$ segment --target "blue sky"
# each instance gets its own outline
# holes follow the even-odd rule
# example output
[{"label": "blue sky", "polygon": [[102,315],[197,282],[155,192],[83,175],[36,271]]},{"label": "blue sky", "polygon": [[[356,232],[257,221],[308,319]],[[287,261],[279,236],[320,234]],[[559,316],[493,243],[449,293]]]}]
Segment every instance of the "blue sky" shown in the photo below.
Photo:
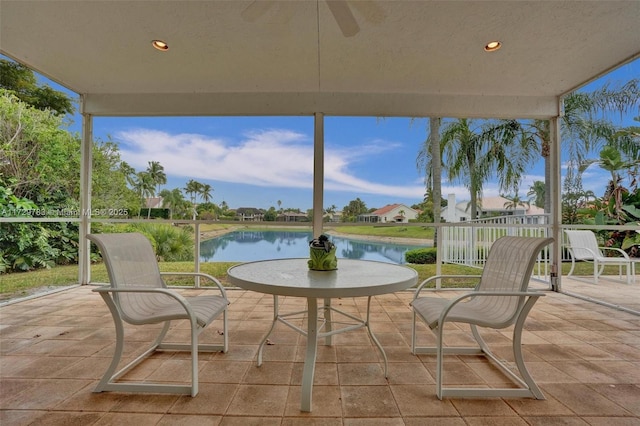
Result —
[{"label": "blue sky", "polygon": [[[139,171],[146,169],[149,161],[160,161],[168,177],[166,189],[183,188],[188,180],[193,179],[213,186],[212,201],[218,204],[224,201],[232,208],[244,207],[277,208],[280,200],[282,208],[299,208],[304,211],[312,207],[313,149],[313,117],[176,117],[150,118],[94,117],[94,138],[114,141],[119,144],[122,159]],[[324,207],[335,205],[339,211],[352,200],[359,197],[370,208],[394,203],[415,204],[421,202],[424,194],[424,175],[416,168],[416,157],[427,135],[428,119],[384,118],[325,117],[325,179]],[[640,76],[640,60],[635,60],[582,89],[591,90],[607,82],[615,86]],[[609,175],[593,165],[583,174],[583,186],[601,197]],[[544,180],[543,165],[541,161],[523,177],[519,196],[525,196],[534,180]],[[443,181],[443,197],[453,193],[458,201],[469,200],[468,192],[460,183]],[[494,181],[484,186],[484,196],[498,195],[500,190]],[[626,126],[639,124],[633,120],[640,112],[624,117],[613,117]],[[79,131],[82,119],[76,115],[70,130]],[[63,88],[43,79],[48,84],[57,89]]]}]

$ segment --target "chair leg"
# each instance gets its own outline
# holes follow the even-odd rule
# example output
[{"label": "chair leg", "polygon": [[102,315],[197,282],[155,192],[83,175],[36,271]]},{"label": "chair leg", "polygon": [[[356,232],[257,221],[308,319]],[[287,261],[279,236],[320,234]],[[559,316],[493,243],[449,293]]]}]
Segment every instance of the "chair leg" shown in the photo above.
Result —
[{"label": "chair leg", "polygon": [[[485,341],[481,336],[476,325],[470,324],[471,331],[479,347],[479,351],[474,348],[443,348],[443,331],[440,326],[436,331],[436,346],[435,350],[437,359],[436,372],[436,395],[440,400],[444,397],[532,397],[536,399],[545,400],[544,395],[536,384],[529,372],[524,362],[521,339],[524,323],[528,313],[536,302],[536,298],[529,298],[523,307],[515,324],[513,339],[513,350],[515,362],[520,376],[516,375],[513,371],[492,353]],[[445,353],[471,355],[476,353],[483,355],[493,362],[494,366],[498,368],[518,386],[518,388],[470,389],[444,387],[443,382],[444,357]]]},{"label": "chair leg", "polygon": [[413,355],[416,355],[416,325],[417,315],[414,310],[413,312],[412,319],[412,328],[411,351]]},{"label": "chair leg", "polygon": [[164,338],[170,327],[170,321],[165,322],[164,326],[152,344],[143,353],[116,372],[116,369],[121,361],[124,347],[124,326],[118,309],[113,300],[112,296],[106,293],[100,293],[103,299],[107,305],[113,318],[116,335],[116,345],[112,361],[93,392],[101,392],[107,390],[114,390],[114,387],[118,387],[117,380],[126,373],[141,362],[158,348],[160,347]]},{"label": "chair leg", "polygon": [[477,325],[473,324],[469,324],[473,336],[476,341],[482,352],[482,353],[491,355],[492,354],[489,347],[488,346],[485,341],[481,336],[478,330]]},{"label": "chair leg", "polygon": [[567,277],[571,276],[574,270],[575,266],[575,260],[573,256],[571,256],[571,266],[570,270],[567,275]]},{"label": "chair leg", "polygon": [[122,321],[119,315],[119,312],[113,300],[111,295],[103,293],[100,294],[107,305],[111,313],[114,322],[116,335],[116,346],[114,350],[114,354],[111,362],[97,386],[95,387],[94,392],[102,392],[111,379],[122,357],[124,345],[124,329]]},{"label": "chair leg", "polygon": [[192,379],[191,394],[192,398],[196,396],[198,392],[198,338],[198,328],[197,324],[193,323],[191,325],[191,359],[192,363],[191,368]]},{"label": "chair leg", "polygon": [[522,341],[521,343],[522,332],[525,320],[529,312],[537,300],[531,297],[525,304],[515,324],[513,338],[513,344],[514,358],[520,374],[523,380],[531,393],[536,399],[543,400],[545,399],[544,395],[535,382],[529,372],[524,361],[522,350]]},{"label": "chair leg", "polygon": [[227,311],[226,309],[223,313],[223,353],[227,353],[228,351],[229,342],[228,331],[228,322]]},{"label": "chair leg", "polygon": [[443,370],[443,343],[443,333],[444,325],[439,325],[436,331],[436,362],[437,360],[436,369],[436,394],[439,400],[442,400],[443,396],[442,388]]},{"label": "chair leg", "polygon": [[598,278],[601,272],[601,269],[598,268],[598,264],[597,260],[594,260],[594,283],[597,284],[598,282]]}]

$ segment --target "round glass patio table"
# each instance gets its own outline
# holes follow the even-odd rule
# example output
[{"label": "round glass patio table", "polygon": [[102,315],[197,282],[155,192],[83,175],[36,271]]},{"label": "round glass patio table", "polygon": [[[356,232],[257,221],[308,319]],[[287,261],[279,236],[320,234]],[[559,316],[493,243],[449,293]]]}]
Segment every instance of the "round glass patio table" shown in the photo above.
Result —
[{"label": "round glass patio table", "polygon": [[[400,265],[382,262],[346,259],[338,259],[338,269],[331,271],[319,271],[309,270],[306,258],[268,260],[245,263],[231,267],[227,270],[229,282],[241,288],[274,296],[274,318],[270,329],[261,342],[258,354],[258,365],[262,365],[262,350],[277,322],[282,322],[307,337],[307,343],[302,380],[301,411],[311,412],[312,393],[318,338],[325,338],[325,344],[330,345],[332,335],[366,327],[370,337],[383,355],[385,366],[385,376],[387,376],[387,358],[384,350],[370,328],[369,319],[371,297],[406,289],[415,285],[418,279],[417,273],[414,269]],[[366,320],[331,307],[331,298],[368,297]],[[278,313],[278,296],[307,297],[307,310],[282,314]],[[332,329],[331,315],[332,311],[351,319],[354,323],[338,329]],[[307,326],[305,330],[288,321],[287,317],[307,312]],[[319,320],[317,298],[324,299],[323,313],[324,317]]]}]

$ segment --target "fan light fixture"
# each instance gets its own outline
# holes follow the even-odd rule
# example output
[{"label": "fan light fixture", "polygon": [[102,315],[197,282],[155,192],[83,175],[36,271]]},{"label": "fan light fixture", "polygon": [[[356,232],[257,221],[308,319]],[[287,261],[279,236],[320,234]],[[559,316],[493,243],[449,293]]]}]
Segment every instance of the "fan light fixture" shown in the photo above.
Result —
[{"label": "fan light fixture", "polygon": [[152,42],[152,46],[156,49],[162,51],[167,51],[169,48],[168,44],[165,42],[161,40],[153,40]]},{"label": "fan light fixture", "polygon": [[484,50],[488,52],[491,52],[496,51],[500,49],[502,45],[500,41],[491,41],[484,46]]}]

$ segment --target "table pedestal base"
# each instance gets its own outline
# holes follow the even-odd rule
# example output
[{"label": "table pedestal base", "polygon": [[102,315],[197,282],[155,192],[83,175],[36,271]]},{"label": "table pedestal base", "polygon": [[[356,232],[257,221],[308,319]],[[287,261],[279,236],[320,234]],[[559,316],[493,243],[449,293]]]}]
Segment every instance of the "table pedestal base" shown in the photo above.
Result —
[{"label": "table pedestal base", "polygon": [[[276,324],[280,322],[307,337],[307,345],[302,380],[301,411],[310,412],[312,403],[312,392],[317,352],[317,345],[318,339],[325,338],[325,345],[331,345],[333,335],[355,330],[366,327],[370,337],[379,350],[384,360],[384,375],[388,378],[388,359],[382,346],[371,330],[369,321],[371,297],[368,295],[366,321],[331,306],[331,299],[324,299],[323,318],[319,318],[317,298],[307,298],[307,310],[292,312],[280,315],[279,311],[278,296],[274,295],[274,315],[271,327],[259,345],[257,365],[262,366],[262,354],[264,347]],[[332,311],[350,319],[355,323],[334,329],[335,322],[332,322]],[[306,330],[290,322],[286,318],[307,313],[307,326]]]}]

